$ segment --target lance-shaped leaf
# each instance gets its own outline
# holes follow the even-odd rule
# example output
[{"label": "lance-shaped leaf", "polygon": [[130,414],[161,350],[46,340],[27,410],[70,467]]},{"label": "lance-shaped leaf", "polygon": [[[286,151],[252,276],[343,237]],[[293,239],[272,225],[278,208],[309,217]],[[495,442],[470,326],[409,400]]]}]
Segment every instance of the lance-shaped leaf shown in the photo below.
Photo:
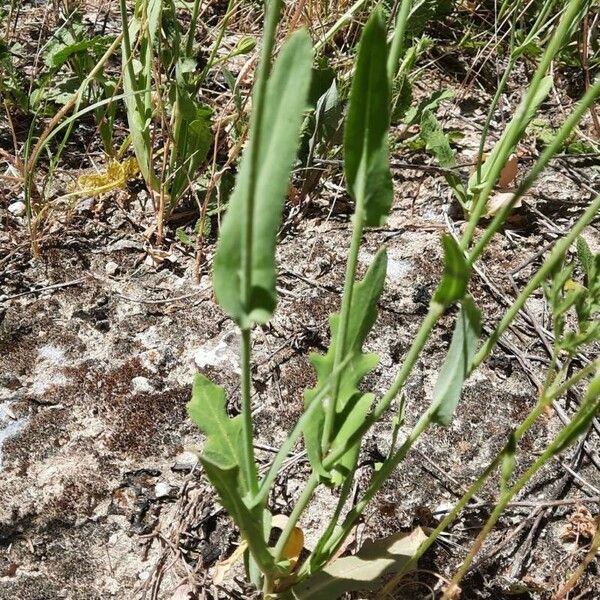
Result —
[{"label": "lance-shaped leaf", "polygon": [[[244,153],[236,183],[221,229],[214,265],[214,285],[217,299],[227,314],[243,327],[268,321],[276,305],[276,274],[275,251],[277,233],[281,223],[281,215],[299,140],[299,134],[310,81],[312,57],[310,39],[306,31],[299,31],[288,40],[276,61],[267,85],[260,131],[250,131],[249,146]],[[247,228],[246,216],[249,206],[252,210],[250,254],[246,258],[250,263],[249,297],[245,306],[242,276],[243,254],[246,250],[245,239]]]},{"label": "lance-shaped leaf", "polygon": [[449,424],[458,404],[464,382],[469,375],[471,363],[475,354],[481,331],[481,313],[471,298],[468,296],[463,299],[461,310],[457,319],[451,343],[445,360],[442,366],[434,389],[432,406],[433,410],[432,421],[444,426]]},{"label": "lance-shaped leaf", "polygon": [[417,528],[410,535],[398,534],[373,542],[366,542],[356,555],[337,559],[320,571],[292,588],[293,597],[297,600],[336,600],[346,592],[366,590],[372,591],[382,584],[384,578],[400,570],[416,553],[419,547],[427,538],[425,534],[421,528]]},{"label": "lance-shaped leaf", "polygon": [[[346,341],[348,361],[340,376],[340,385],[334,431],[338,432],[336,444],[341,445],[343,440],[347,440],[362,423],[368,411],[369,400],[359,392],[358,383],[379,363],[377,354],[362,352],[362,347],[377,317],[377,302],[382,292],[387,268],[387,255],[385,250],[380,250],[375,257],[363,280],[355,285],[352,296]],[[338,330],[339,314],[335,313],[330,318],[331,342],[326,355],[311,354],[310,359],[317,374],[317,386],[305,392],[305,407],[309,405],[327,384],[334,368],[336,348],[338,342]],[[321,408],[311,419],[304,431],[305,443],[309,459],[314,470],[324,478],[329,478],[330,474],[325,471],[321,461],[321,442],[324,419],[324,412]],[[351,449],[334,468],[351,469],[357,453]],[[352,410],[359,404],[358,412]]]},{"label": "lance-shaped leaf", "polygon": [[356,69],[352,84],[344,138],[344,165],[348,191],[356,203],[363,206],[366,226],[379,226],[383,224],[390,210],[393,198],[392,179],[389,166],[389,148],[388,135],[390,120],[390,85],[387,73],[387,57],[386,28],[380,10],[376,10],[369,20],[363,32],[359,46]]},{"label": "lance-shaped leaf", "polygon": [[444,270],[442,279],[432,299],[446,307],[463,298],[466,292],[471,272],[471,268],[464,257],[463,251],[451,235],[446,234],[442,239],[444,254]]}]

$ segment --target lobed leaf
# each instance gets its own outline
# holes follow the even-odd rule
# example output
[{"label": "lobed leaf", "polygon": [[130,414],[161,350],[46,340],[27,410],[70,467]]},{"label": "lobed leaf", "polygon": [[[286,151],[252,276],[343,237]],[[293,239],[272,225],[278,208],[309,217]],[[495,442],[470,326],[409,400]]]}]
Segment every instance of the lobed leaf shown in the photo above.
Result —
[{"label": "lobed leaf", "polygon": [[[377,317],[377,302],[382,292],[387,268],[387,254],[383,249],[378,252],[363,279],[354,288],[350,310],[346,340],[348,362],[342,373],[334,429],[338,433],[333,444],[342,445],[350,438],[359,426],[363,423],[372,399],[371,394],[363,395],[358,390],[359,383],[379,362],[376,354],[362,352],[362,347]],[[326,355],[311,354],[310,359],[317,374],[317,383],[315,387],[305,392],[305,406],[308,407],[326,386],[334,368],[336,348],[338,343],[338,331],[339,313],[330,316],[331,343]],[[321,440],[324,421],[324,410],[320,409],[309,422],[304,432],[305,444],[311,465],[315,471],[325,479],[329,479],[332,475],[323,468],[321,460]],[[350,449],[334,467],[333,483],[339,483],[340,479],[334,471],[352,469],[355,463],[357,449]]]},{"label": "lobed leaf", "polygon": [[223,506],[234,519],[254,556],[264,566],[272,562],[272,557],[264,541],[263,522],[264,518],[263,509],[259,506],[249,509],[244,500],[249,488],[248,482],[244,481],[242,474],[240,453],[243,447],[242,440],[242,424],[240,414],[232,419],[227,415],[225,393],[222,387],[214,384],[203,375],[199,374],[194,379],[191,400],[187,406],[189,416],[208,438],[200,456],[200,460],[208,477],[218,493]]},{"label": "lobed leaf", "polygon": [[[298,31],[287,41],[276,62],[268,82],[264,102],[264,115],[260,131],[251,131],[249,145],[243,156],[235,187],[221,229],[214,265],[214,287],[217,298],[225,312],[244,328],[256,323],[266,323],[271,316],[276,306],[276,278],[275,245],[291,171],[295,158],[303,112],[305,108],[311,72],[312,54],[310,39],[306,31]],[[250,296],[243,306],[242,272],[247,210],[249,203],[252,208],[252,239],[250,245]],[[256,171],[254,174],[252,155],[256,155]]]},{"label": "lobed leaf", "polygon": [[213,384],[208,378],[198,373],[194,379],[192,391],[192,398],[187,407],[189,416],[208,438],[203,450],[202,457],[209,460],[221,469],[231,469],[239,465],[239,451],[241,444],[242,425],[240,416],[231,418],[227,415],[225,393],[223,387]]}]

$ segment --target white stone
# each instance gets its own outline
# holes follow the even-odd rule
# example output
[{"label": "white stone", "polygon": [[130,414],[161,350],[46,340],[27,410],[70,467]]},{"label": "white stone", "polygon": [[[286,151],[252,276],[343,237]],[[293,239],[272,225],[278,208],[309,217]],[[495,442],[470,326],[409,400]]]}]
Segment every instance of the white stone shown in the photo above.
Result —
[{"label": "white stone", "polygon": [[131,382],[133,390],[136,392],[150,392],[154,391],[154,388],[150,381],[145,377],[141,376],[138,376],[133,378]]},{"label": "white stone", "polygon": [[112,276],[116,274],[119,269],[119,265],[115,262],[114,261],[110,261],[106,263],[105,268],[105,272],[110,276]]},{"label": "white stone", "polygon": [[168,483],[164,482],[160,482],[156,484],[155,489],[155,497],[158,498],[162,498],[168,496],[170,492],[171,488],[171,487]]},{"label": "white stone", "polygon": [[26,211],[26,204],[21,201],[16,201],[8,206],[8,211],[16,217],[21,217],[25,215]]}]

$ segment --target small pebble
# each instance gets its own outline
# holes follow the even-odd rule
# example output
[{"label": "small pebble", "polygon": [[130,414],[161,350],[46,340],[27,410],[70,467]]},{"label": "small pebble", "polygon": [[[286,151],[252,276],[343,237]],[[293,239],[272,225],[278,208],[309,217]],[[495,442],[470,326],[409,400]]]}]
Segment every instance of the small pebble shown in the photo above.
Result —
[{"label": "small pebble", "polygon": [[133,390],[137,392],[150,392],[154,391],[154,387],[151,383],[146,377],[139,376],[133,378],[131,382]]},{"label": "small pebble", "polygon": [[26,205],[23,201],[18,201],[13,203],[8,206],[8,211],[16,217],[21,217],[25,215],[26,211]]},{"label": "small pebble", "polygon": [[112,276],[116,274],[119,269],[119,265],[113,261],[110,261],[106,263],[105,267],[105,271],[107,275]]},{"label": "small pebble", "polygon": [[156,484],[155,489],[155,497],[158,498],[163,498],[168,496],[170,492],[171,488],[171,487],[168,483],[164,482],[160,482]]}]

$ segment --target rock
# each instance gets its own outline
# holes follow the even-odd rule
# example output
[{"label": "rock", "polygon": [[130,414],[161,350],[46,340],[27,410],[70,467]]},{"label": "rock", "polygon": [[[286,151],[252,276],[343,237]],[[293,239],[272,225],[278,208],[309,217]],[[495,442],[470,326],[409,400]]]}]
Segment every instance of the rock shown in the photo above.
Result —
[{"label": "rock", "polygon": [[8,210],[13,216],[17,217],[21,217],[25,215],[26,211],[26,204],[21,201],[16,201],[8,206]]},{"label": "rock", "polygon": [[150,392],[154,391],[154,387],[149,380],[145,377],[141,376],[138,376],[133,378],[131,382],[133,390],[136,392]]},{"label": "rock", "polygon": [[165,482],[160,482],[156,484],[154,492],[156,498],[163,498],[169,496],[171,490],[171,486]]},{"label": "rock", "polygon": [[119,269],[119,265],[115,262],[114,261],[110,261],[106,263],[105,268],[105,272],[110,276],[114,276],[117,272]]}]

